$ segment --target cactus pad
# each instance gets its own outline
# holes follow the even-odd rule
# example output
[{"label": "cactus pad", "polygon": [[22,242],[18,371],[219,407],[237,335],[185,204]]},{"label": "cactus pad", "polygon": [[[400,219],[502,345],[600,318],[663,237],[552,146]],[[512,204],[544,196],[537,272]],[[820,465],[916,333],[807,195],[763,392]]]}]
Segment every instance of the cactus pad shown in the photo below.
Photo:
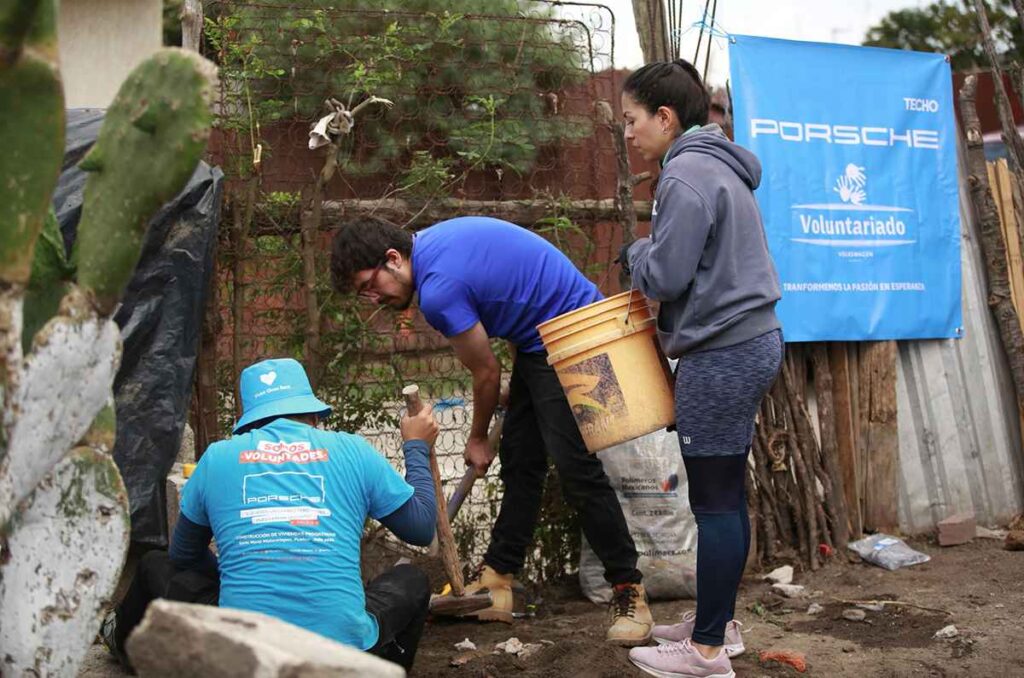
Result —
[{"label": "cactus pad", "polygon": [[80,446],[65,456],[49,471],[25,501],[7,545],[12,559],[0,564],[0,608],[3,612],[3,624],[0,628],[0,673],[6,676],[75,676],[99,628],[104,610],[111,602],[127,548],[130,529],[126,491],[112,457]]},{"label": "cactus pad", "polygon": [[95,294],[95,302],[101,314],[111,313],[136,266],[148,220],[161,206],[181,189],[193,172],[205,149],[212,118],[210,107],[215,91],[216,71],[211,64],[194,53],[174,48],[161,50],[138,66],[128,77],[108,110],[96,144],[78,166],[91,174],[85,186],[83,208],[74,258],[78,269],[78,283]]},{"label": "cactus pad", "polygon": [[56,315],[62,299],[68,290],[69,284],[73,277],[73,272],[67,260],[63,238],[55,215],[51,209],[44,223],[42,231],[36,244],[31,277],[26,291],[23,312],[22,344],[24,353],[29,354],[33,337],[44,326],[47,321]]},{"label": "cactus pad", "polygon": [[0,176],[3,180],[0,184],[0,282],[26,285],[29,279],[34,245],[49,208],[50,196],[60,173],[64,143],[64,98],[56,63],[55,0],[37,0],[33,2],[4,2],[0,8],[0,119],[3,123],[0,127]]}]

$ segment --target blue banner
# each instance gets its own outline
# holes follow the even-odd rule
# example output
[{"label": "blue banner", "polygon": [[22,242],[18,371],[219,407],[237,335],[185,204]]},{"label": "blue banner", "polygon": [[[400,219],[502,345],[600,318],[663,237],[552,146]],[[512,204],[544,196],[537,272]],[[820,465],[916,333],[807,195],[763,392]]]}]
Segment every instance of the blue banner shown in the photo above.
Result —
[{"label": "blue banner", "polygon": [[778,308],[787,341],[916,339],[962,337],[959,197],[951,71],[944,55],[736,36],[729,48],[736,142],[756,153],[763,166],[762,184],[756,193],[763,214],[769,245],[780,275],[783,296]]}]

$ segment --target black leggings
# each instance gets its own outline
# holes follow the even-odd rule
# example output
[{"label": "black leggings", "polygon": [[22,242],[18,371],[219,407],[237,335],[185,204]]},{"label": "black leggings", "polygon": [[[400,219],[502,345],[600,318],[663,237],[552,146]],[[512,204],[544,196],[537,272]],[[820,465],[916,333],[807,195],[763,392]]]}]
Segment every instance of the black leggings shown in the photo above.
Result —
[{"label": "black leggings", "polygon": [[750,527],[745,494],[745,472],[757,410],[764,395],[776,378],[783,358],[784,346],[780,330],[774,330],[736,345],[685,355],[679,359],[676,384],[676,407],[677,429],[688,479],[690,504],[698,526],[697,561],[697,613],[693,641],[708,645],[723,645],[725,626],[733,617],[736,597],[750,544]]},{"label": "black leggings", "polygon": [[683,457],[688,481],[690,505],[696,519],[698,530],[697,565],[697,602],[696,623],[692,638],[698,643],[714,646],[723,645],[726,625],[734,616],[735,601],[750,545],[750,526],[746,503],[745,479],[747,454],[710,457]]}]

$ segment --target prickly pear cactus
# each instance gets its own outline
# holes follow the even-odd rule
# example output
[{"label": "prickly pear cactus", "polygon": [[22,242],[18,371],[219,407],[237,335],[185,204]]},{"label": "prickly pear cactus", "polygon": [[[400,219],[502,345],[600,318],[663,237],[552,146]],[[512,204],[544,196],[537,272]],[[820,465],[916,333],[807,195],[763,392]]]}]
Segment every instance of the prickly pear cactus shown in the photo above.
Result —
[{"label": "prickly pear cactus", "polygon": [[[108,454],[86,447],[77,447],[55,465],[43,478],[15,518],[15,529],[9,537],[9,549],[15,556],[47,550],[49,557],[23,557],[13,566],[5,566],[0,584],[0,608],[3,612],[3,641],[5,657],[0,662],[4,675],[76,676],[81,657],[94,634],[120,567],[127,531],[124,484]],[[111,545],[118,545],[122,550],[110,549]]]},{"label": "prickly pear cactus", "polygon": [[129,530],[127,494],[110,453],[115,438],[111,388],[121,355],[120,333],[110,317],[137,262],[147,222],[159,207],[181,189],[199,161],[209,132],[216,69],[198,55],[175,49],[161,50],[131,73],[109,109],[97,142],[81,165],[92,173],[87,182],[76,250],[69,263],[48,206],[62,160],[63,102],[55,58],[55,0],[0,1],[0,184],[0,397],[3,405],[0,440],[0,675],[74,675],[99,626],[103,609],[113,594],[127,549]]},{"label": "prickly pear cactus", "polygon": [[5,184],[0,202],[0,224],[4,224],[3,236],[0,240],[0,282],[25,285],[29,278],[34,243],[49,209],[50,199],[61,169],[64,139],[64,98],[57,66],[57,46],[55,28],[55,2],[30,1],[6,2],[0,9],[0,121],[0,176]]},{"label": "prickly pear cactus", "polygon": [[75,256],[79,284],[92,291],[101,312],[111,313],[135,268],[148,220],[159,207],[178,192],[191,175],[206,145],[212,118],[209,105],[214,93],[215,70],[212,64],[187,51],[167,49],[140,65],[123,84],[118,96],[119,103],[108,110],[97,141],[79,165],[81,169],[92,173],[86,186]]}]

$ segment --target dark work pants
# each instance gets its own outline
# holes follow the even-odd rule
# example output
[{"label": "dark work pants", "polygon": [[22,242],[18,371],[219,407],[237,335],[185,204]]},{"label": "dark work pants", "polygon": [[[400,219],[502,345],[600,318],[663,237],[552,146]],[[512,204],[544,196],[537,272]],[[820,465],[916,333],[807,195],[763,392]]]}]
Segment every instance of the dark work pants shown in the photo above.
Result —
[{"label": "dark work pants", "polygon": [[368,583],[365,588],[366,610],[376,618],[379,629],[378,641],[368,652],[402,666],[407,672],[411,670],[426,620],[431,592],[428,577],[419,569],[407,563],[390,569]]},{"label": "dark work pants", "polygon": [[181,602],[216,605],[219,598],[219,581],[214,573],[178,569],[172,564],[166,551],[156,550],[147,552],[140,560],[134,577],[122,601],[116,608],[116,624],[115,639],[116,649],[124,656],[125,643],[129,635],[142,620],[150,603],[158,597]]},{"label": "dark work pants", "polygon": [[[400,565],[384,573],[369,583],[365,588],[366,610],[376,618],[380,632],[378,642],[367,652],[401,665],[408,671],[413,663],[428,611],[430,593],[429,582],[425,574],[411,565]],[[150,551],[140,561],[135,577],[117,611],[115,642],[118,650],[123,654],[127,637],[141,621],[150,602],[158,598],[216,606],[219,598],[219,581],[208,573],[175,568],[166,551]]]},{"label": "dark work pants", "polygon": [[636,567],[637,553],[618,500],[599,459],[588,452],[556,374],[543,353],[517,353],[510,380],[510,398],[499,451],[504,494],[484,562],[501,574],[516,573],[523,567],[527,548],[532,544],[548,469],[547,456],[551,457],[559,476],[566,501],[578,511],[584,535],[605,568],[605,577],[611,584],[640,583],[642,576]]}]

